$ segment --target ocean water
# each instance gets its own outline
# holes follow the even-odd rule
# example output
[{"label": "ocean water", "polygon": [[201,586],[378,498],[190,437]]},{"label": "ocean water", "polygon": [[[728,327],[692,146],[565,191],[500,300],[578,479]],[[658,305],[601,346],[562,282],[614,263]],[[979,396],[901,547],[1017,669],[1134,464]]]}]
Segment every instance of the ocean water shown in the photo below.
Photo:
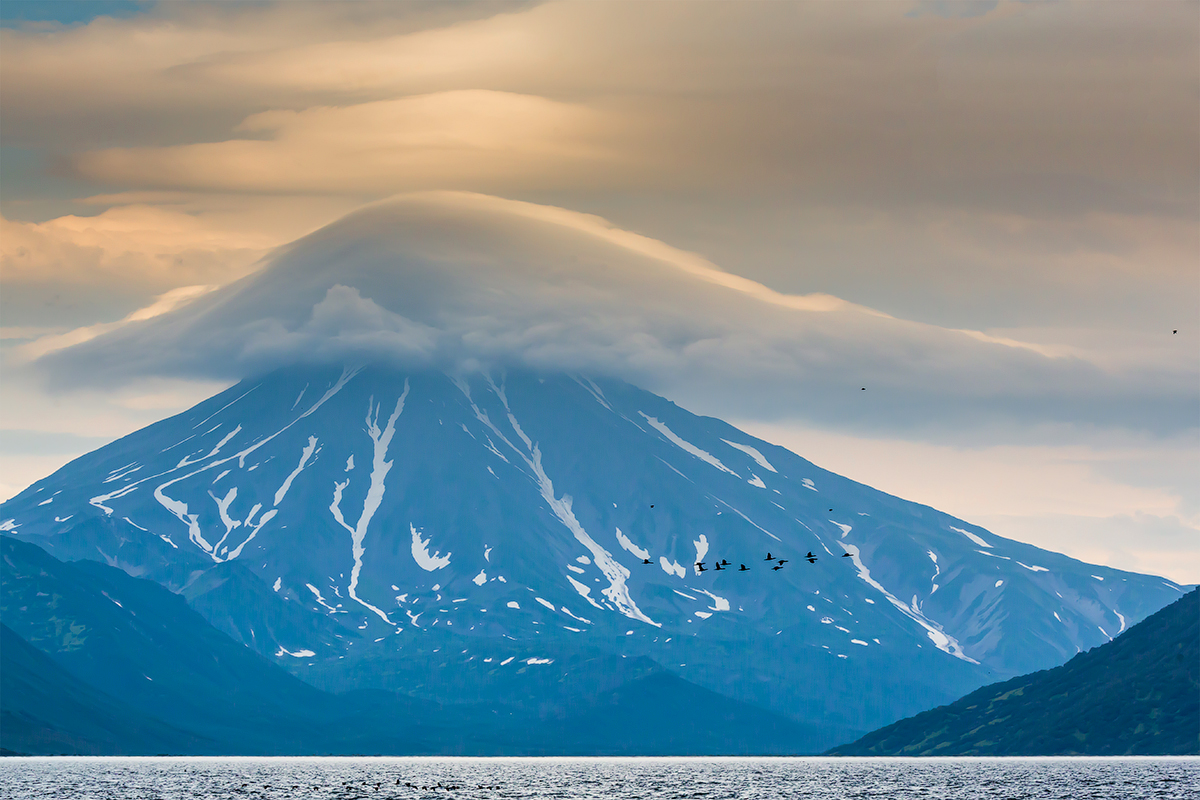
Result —
[{"label": "ocean water", "polygon": [[0,798],[181,800],[295,798],[600,798],[703,798],[707,800],[726,798],[938,798],[972,800],[979,798],[1085,800],[1089,798],[1200,798],[1200,758],[913,758],[441,758],[0,758]]}]

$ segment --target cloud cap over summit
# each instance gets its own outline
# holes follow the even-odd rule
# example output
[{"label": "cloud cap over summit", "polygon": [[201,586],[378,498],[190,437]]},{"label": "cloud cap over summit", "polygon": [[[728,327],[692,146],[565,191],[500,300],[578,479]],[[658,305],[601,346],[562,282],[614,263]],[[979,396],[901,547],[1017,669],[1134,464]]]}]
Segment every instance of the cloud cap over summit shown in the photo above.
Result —
[{"label": "cloud cap over summit", "polygon": [[403,195],[369,205],[275,252],[259,272],[151,319],[136,320],[88,341],[45,354],[37,361],[58,385],[112,383],[143,375],[237,379],[296,362],[391,361],[406,367],[570,370],[610,375],[677,396],[701,389],[719,408],[724,398],[765,418],[795,418],[871,427],[926,426],[948,421],[1018,419],[1033,423],[1080,422],[1163,432],[1192,425],[1195,374],[1159,367],[1120,371],[1100,367],[1084,354],[903,320],[823,294],[787,295],[722,270],[701,257],[614,227],[603,219],[557,208],[469,193],[437,192]]}]

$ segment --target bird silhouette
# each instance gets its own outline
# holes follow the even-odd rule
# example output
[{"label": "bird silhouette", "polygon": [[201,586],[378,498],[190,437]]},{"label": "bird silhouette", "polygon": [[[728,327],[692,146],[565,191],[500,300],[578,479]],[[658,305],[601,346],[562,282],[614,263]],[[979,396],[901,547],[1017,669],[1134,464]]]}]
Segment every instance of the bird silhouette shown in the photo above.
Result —
[{"label": "bird silhouette", "polygon": [[771,570],[776,571],[783,569],[782,565],[777,565],[771,568],[773,569]]},{"label": "bird silhouette", "polygon": [[1177,334],[1178,332],[1178,330],[1176,329],[1172,331],[1173,335]]},{"label": "bird silhouette", "polygon": [[815,557],[813,553],[811,551],[807,552],[805,558],[813,558]]},{"label": "bird silhouette", "polygon": [[652,561],[648,558],[646,558],[642,560],[642,564],[644,565],[648,565],[652,564]]},{"label": "bird silhouette", "polygon": [[745,564],[741,564],[739,570],[737,571],[748,571],[748,569]]},{"label": "bird silhouette", "polygon": [[785,559],[779,559],[777,560],[779,565],[782,565],[789,562]]},{"label": "bird silhouette", "polygon": [[728,567],[729,563],[727,560],[723,559],[722,558],[721,564]]},{"label": "bird silhouette", "polygon": [[649,508],[653,508],[655,507],[654,504],[650,504]]},{"label": "bird silhouette", "polygon": [[724,568],[721,563],[722,562],[716,562],[715,567],[715,571],[722,571]]},{"label": "bird silhouette", "polygon": [[704,566],[704,562],[697,562],[696,565],[698,573],[708,571]]},{"label": "bird silhouette", "polygon": [[814,556],[815,557],[810,557],[806,559],[810,564],[815,564],[818,559]]},{"label": "bird silhouette", "polygon": [[852,557],[852,554],[848,552],[844,553],[843,553],[841,557],[845,558],[848,557]]},{"label": "bird silhouette", "polygon": [[766,556],[765,561],[771,561],[775,560],[773,556],[769,551]]}]

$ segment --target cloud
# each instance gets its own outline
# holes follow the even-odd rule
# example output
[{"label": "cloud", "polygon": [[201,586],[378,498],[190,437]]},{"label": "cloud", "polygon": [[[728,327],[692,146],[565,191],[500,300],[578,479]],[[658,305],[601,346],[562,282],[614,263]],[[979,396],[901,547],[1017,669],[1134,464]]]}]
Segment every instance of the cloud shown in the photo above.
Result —
[{"label": "cloud", "polygon": [[38,362],[59,384],[119,382],[141,376],[237,379],[299,360],[391,360],[406,367],[455,369],[470,365],[580,371],[615,375],[674,396],[703,397],[708,408],[738,408],[741,414],[875,428],[972,425],[1002,419],[1027,423],[1067,422],[1168,432],[1194,426],[1195,366],[1118,371],[1103,369],[1079,354],[1058,355],[1039,345],[899,319],[825,295],[786,295],[724,271],[696,255],[614,227],[601,218],[556,208],[468,193],[437,192],[405,195],[368,206],[278,251],[263,270],[156,318],[127,324],[94,339],[47,355]]},{"label": "cloud", "polygon": [[[617,4],[552,2],[525,6],[464,6],[457,12],[409,14],[392,4],[365,4],[355,14],[323,4],[259,8],[208,6],[201,12],[166,3],[151,17],[96,21],[79,29],[2,31],[4,117],[0,130],[14,146],[62,145],[81,176],[129,187],[162,186],[269,192],[295,189],[386,194],[417,188],[461,188],[510,195],[530,187],[659,187],[758,192],[877,207],[912,204],[1070,215],[1084,210],[1155,211],[1195,219],[1198,121],[1195,112],[1196,5],[1158,3],[1151,14],[1130,3],[1005,4],[986,14],[908,14],[912,7],[894,3]],[[546,153],[546,164],[532,163],[536,150]]]},{"label": "cloud", "polygon": [[[151,319],[167,313],[196,298],[213,291],[216,287],[200,285],[177,288],[163,294],[150,305],[132,312],[120,321],[109,323],[102,323],[39,336],[35,340],[13,349],[10,364],[21,365],[40,359],[51,353],[82,344],[112,331],[116,331],[129,324]],[[10,338],[24,338],[16,335]]]},{"label": "cloud", "polygon": [[233,331],[233,335],[246,334],[240,342],[221,342],[227,349],[238,351],[237,361],[250,364],[280,364],[331,361],[397,361],[410,366],[420,366],[430,361],[436,349],[438,333],[435,329],[393,313],[360,295],[357,289],[335,284],[312,309],[309,319],[292,330],[276,320],[263,320],[243,325]]},{"label": "cloud", "polygon": [[174,209],[141,205],[113,208],[91,217],[68,216],[37,224],[0,219],[0,284],[4,289],[6,322],[15,325],[77,324],[100,319],[119,317],[143,305],[150,298],[179,286],[224,283],[251,272],[256,261],[280,241],[260,232],[232,230]]},{"label": "cloud", "polygon": [[259,137],[161,148],[121,148],[84,153],[75,162],[82,175],[99,182],[144,186],[227,191],[385,193],[415,188],[477,186],[538,187],[560,185],[566,168],[572,182],[599,179],[618,157],[605,142],[609,119],[587,107],[534,96],[482,90],[460,90],[347,106],[261,112],[246,119],[237,130]]},{"label": "cloud", "polygon": [[[592,211],[633,229],[705,254],[734,271],[790,293],[829,293],[899,316],[957,328],[1005,329],[1023,341],[1051,327],[1081,329],[1127,328],[1194,328],[1198,150],[1196,4],[1002,3],[979,16],[982,6],[878,3],[547,4],[161,4],[147,15],[68,28],[42,26],[0,32],[0,136],[82,181],[103,182],[102,201],[177,209],[180,196],[222,207],[226,231],[237,216],[287,218],[302,192],[330,203],[305,229],[260,224],[272,247],[367,201],[409,190],[459,188]],[[23,290],[6,325],[35,323],[10,317],[32,308],[58,326],[73,313],[111,322],[172,287],[222,282],[200,273],[130,291],[127,272],[92,293],[88,250],[46,259],[48,280]],[[216,246],[184,257],[219,264],[237,260]],[[181,234],[162,259],[178,257],[190,234]],[[1152,344],[1131,357],[1157,359],[1165,350]],[[93,311],[87,304],[112,294],[120,299]]]},{"label": "cloud", "polygon": [[3,290],[6,327],[57,327],[109,323],[142,308],[164,293],[184,286],[225,284],[255,270],[258,260],[275,248],[362,204],[359,200],[289,197],[264,203],[248,197],[200,196],[183,192],[139,192],[90,197],[80,201],[83,206],[111,206],[92,216],[68,215],[42,222],[23,222],[0,217],[0,286]]}]

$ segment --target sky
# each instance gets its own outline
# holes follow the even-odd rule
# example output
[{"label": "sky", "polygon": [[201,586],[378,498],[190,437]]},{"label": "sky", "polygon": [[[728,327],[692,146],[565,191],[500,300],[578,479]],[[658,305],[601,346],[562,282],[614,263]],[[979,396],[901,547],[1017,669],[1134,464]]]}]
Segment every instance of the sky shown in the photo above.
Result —
[{"label": "sky", "polygon": [[825,468],[1021,540],[1094,562],[1200,583],[1200,5],[1194,2],[294,3],[4,2],[0,42],[0,497],[8,497],[80,454],[182,409],[250,374],[294,358],[390,357],[409,365],[566,368],[614,374],[791,449]]}]

